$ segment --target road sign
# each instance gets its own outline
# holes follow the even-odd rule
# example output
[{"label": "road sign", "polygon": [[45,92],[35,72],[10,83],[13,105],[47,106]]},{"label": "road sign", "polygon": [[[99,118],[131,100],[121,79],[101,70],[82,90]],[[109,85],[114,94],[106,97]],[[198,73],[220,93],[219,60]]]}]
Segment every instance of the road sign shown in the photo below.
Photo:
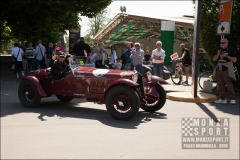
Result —
[{"label": "road sign", "polygon": [[178,53],[176,52],[170,56],[171,58],[171,60],[173,60],[177,58],[178,58]]},{"label": "road sign", "polygon": [[69,53],[71,53],[73,48],[74,44],[78,42],[77,41],[80,37],[80,30],[81,32],[80,28],[78,29],[74,29],[69,31]]},{"label": "road sign", "polygon": [[218,19],[217,34],[219,35],[226,34],[230,34],[231,19],[232,9],[233,0],[221,0],[219,7],[219,15]]}]

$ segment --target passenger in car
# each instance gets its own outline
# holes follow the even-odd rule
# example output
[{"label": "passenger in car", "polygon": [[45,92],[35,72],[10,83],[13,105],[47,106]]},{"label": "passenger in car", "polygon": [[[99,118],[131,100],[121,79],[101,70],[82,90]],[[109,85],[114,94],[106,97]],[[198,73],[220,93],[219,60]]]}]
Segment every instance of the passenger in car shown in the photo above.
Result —
[{"label": "passenger in car", "polygon": [[70,70],[70,68],[68,64],[65,59],[66,59],[66,55],[62,52],[60,51],[58,55],[56,54],[54,54],[54,55],[49,64],[49,65],[51,68],[51,70],[49,74],[49,77],[55,79],[53,80],[58,80],[64,77],[66,73]]}]

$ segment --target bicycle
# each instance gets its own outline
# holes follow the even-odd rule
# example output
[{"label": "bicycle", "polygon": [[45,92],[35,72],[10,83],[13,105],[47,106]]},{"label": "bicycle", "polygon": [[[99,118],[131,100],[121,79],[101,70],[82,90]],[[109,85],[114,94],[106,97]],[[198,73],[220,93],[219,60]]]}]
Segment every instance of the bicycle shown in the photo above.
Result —
[{"label": "bicycle", "polygon": [[[212,83],[212,90],[215,90],[217,87],[217,80],[212,78],[213,71],[206,71],[202,73],[199,77],[198,83],[200,88],[203,89],[203,85],[204,81],[211,81]],[[236,77],[236,81],[233,80],[233,84],[234,90],[235,92],[239,92],[240,90],[240,75],[238,69],[237,71],[237,67],[234,67],[234,72]]]},{"label": "bicycle", "polygon": [[170,77],[171,77],[172,82],[177,85],[181,84],[181,82],[183,78],[183,73],[181,65],[182,67],[182,59],[178,58],[175,58],[177,59],[172,60],[176,62],[176,66],[171,73]]}]

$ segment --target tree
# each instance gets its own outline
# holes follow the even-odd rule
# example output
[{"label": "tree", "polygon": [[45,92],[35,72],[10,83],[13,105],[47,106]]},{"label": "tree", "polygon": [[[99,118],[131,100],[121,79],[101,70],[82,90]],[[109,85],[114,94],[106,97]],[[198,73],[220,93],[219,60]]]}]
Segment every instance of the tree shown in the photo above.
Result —
[{"label": "tree", "polygon": [[94,16],[108,6],[111,2],[111,0],[90,0],[92,1],[84,0],[73,0],[69,1],[55,0],[38,0],[34,1],[30,0],[5,0],[1,2],[1,18],[7,22],[6,24],[11,30],[11,34],[16,38],[22,41],[35,41],[39,39],[46,43],[50,41],[55,42],[66,32],[64,31],[81,27],[79,26],[80,15],[90,17],[90,18]]},{"label": "tree", "polygon": [[[219,47],[220,40],[220,36],[216,34],[217,25],[219,9],[219,0],[209,1],[211,0],[202,0],[201,24],[200,32],[201,38],[201,42],[205,51],[206,51],[210,58],[210,60],[211,64],[216,65],[216,64],[217,63],[212,61],[212,57],[216,54],[216,52]],[[239,64],[240,56],[240,27],[240,21],[239,17],[240,13],[240,0],[234,0],[232,11],[231,26],[231,30],[230,28],[231,34],[229,35],[225,35],[225,36],[229,41],[229,45],[233,47],[236,51],[238,62]]]},{"label": "tree", "polygon": [[84,37],[85,44],[86,43],[90,45],[90,47],[92,47],[94,46],[92,39],[92,35],[91,37],[90,33],[87,33]]},{"label": "tree", "polygon": [[104,9],[101,11],[92,18],[89,18],[89,21],[87,25],[90,28],[87,30],[87,34],[85,36],[85,42],[92,46],[94,45],[92,41],[93,36],[103,28],[110,20],[110,18],[108,18],[108,17],[110,10],[108,9]]}]

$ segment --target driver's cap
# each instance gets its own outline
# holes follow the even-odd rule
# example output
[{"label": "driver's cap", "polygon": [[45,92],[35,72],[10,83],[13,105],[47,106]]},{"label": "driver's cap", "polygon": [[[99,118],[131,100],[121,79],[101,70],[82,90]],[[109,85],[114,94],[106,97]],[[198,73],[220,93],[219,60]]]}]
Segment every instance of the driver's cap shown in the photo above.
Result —
[{"label": "driver's cap", "polygon": [[65,53],[60,51],[58,55],[60,57],[66,57]]}]

